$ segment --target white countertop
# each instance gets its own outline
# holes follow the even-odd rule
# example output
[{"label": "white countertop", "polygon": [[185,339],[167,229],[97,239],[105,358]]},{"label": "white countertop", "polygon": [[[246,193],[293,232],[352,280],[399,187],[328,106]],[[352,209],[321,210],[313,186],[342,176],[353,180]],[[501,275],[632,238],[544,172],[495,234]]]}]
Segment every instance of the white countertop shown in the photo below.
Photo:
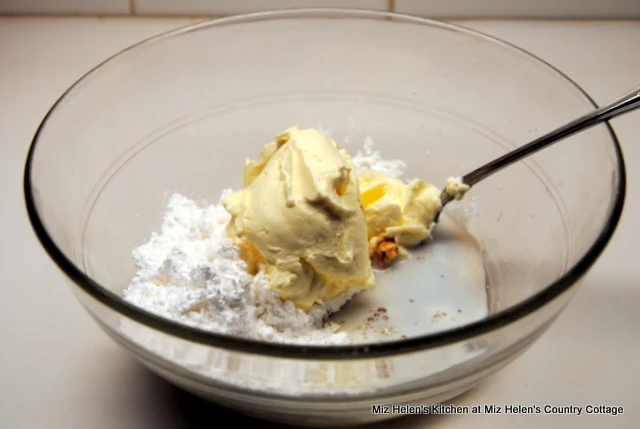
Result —
[{"label": "white countertop", "polygon": [[[106,57],[143,38],[193,22],[185,19],[97,18],[0,18],[0,217],[3,229],[0,238],[0,272],[4,278],[0,291],[0,428],[102,429],[154,429],[211,427],[224,415],[233,415],[239,424],[253,422],[225,411],[179,391],[147,371],[104,335],[75,300],[58,271],[40,247],[28,223],[23,202],[21,181],[27,148],[39,122],[57,97],[78,77]],[[611,122],[623,145],[628,171],[628,193],[623,217],[613,240],[586,279],[578,295],[548,333],[514,363],[466,395],[453,401],[458,405],[497,404],[542,405],[571,405],[600,404],[624,406],[623,416],[494,415],[416,416],[369,427],[376,428],[511,428],[517,424],[525,428],[637,428],[640,421],[640,398],[636,389],[640,382],[640,267],[636,256],[640,248],[640,229],[636,220],[640,215],[640,117],[637,111]],[[640,21],[596,22],[493,21],[459,21],[463,25],[500,37],[524,48],[557,66],[602,103],[640,84],[640,59],[637,44],[640,39]],[[275,427],[267,423],[254,423],[256,427]]]}]

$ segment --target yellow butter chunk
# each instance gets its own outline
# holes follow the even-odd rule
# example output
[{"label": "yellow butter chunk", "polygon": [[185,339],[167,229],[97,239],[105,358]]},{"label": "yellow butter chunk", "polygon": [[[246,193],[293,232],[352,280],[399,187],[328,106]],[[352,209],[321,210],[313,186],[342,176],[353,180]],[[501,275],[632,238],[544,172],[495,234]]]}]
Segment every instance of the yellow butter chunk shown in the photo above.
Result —
[{"label": "yellow butter chunk", "polygon": [[350,290],[371,288],[374,283],[368,249],[367,223],[360,201],[358,182],[351,159],[344,150],[340,150],[335,142],[318,130],[294,127],[287,130],[263,148],[257,161],[247,160],[243,174],[243,190],[228,195],[222,203],[231,216],[228,231],[230,235],[237,238],[241,253],[253,273],[263,267],[269,276],[271,287],[279,289],[281,299],[290,300],[299,308],[307,309],[317,302],[331,300]]},{"label": "yellow butter chunk", "polygon": [[470,188],[467,184],[464,183],[460,177],[449,177],[446,182],[445,189],[446,193],[456,200],[461,200],[465,194]]},{"label": "yellow butter chunk", "polygon": [[359,174],[358,179],[361,196],[361,202],[366,218],[371,253],[381,240],[392,237],[398,245],[408,247],[415,246],[430,236],[434,218],[441,208],[440,191],[435,187],[418,180],[406,183],[376,171],[367,171]]}]

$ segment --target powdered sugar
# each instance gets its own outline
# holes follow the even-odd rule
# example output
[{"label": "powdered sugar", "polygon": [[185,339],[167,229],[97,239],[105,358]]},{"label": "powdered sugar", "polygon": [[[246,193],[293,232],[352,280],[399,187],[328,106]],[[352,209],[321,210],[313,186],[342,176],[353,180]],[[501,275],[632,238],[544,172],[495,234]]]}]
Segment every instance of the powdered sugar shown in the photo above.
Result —
[{"label": "powdered sugar", "polygon": [[378,151],[373,151],[373,141],[370,137],[366,137],[363,150],[358,152],[353,158],[353,161],[358,173],[369,170],[381,172],[393,178],[398,178],[403,175],[406,169],[406,164],[400,160],[384,160]]},{"label": "powdered sugar", "polygon": [[254,277],[248,274],[246,265],[238,255],[238,250],[224,232],[230,216],[220,204],[200,208],[191,200],[176,193],[170,198],[160,233],[154,233],[149,241],[133,251],[133,258],[138,270],[130,285],[124,292],[124,297],[128,302],[154,313],[190,326],[211,331],[278,342],[336,344],[348,342],[347,333],[337,333],[338,325],[331,323],[323,325],[326,315],[337,310],[353,295],[345,296],[323,305],[317,305],[308,312],[296,309],[293,303],[282,301],[275,290],[269,289],[267,275],[260,273]]}]

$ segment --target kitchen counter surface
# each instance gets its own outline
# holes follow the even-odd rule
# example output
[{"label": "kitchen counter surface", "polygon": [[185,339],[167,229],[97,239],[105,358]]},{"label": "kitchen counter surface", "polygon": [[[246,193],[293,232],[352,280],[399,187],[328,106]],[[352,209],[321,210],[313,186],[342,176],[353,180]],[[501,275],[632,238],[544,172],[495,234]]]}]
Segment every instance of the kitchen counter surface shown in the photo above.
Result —
[{"label": "kitchen counter surface", "polygon": [[[98,429],[155,429],[212,427],[223,416],[229,415],[240,423],[253,423],[255,427],[275,427],[217,408],[176,389],[147,371],[104,335],[76,301],[53,263],[49,260],[30,229],[23,204],[21,181],[26,152],[36,127],[54,101],[79,76],[110,55],[141,39],[196,21],[188,18],[0,18],[0,216],[2,227],[0,242],[0,271],[4,279],[0,294],[0,398],[0,428]],[[497,404],[534,405],[612,405],[625,407],[620,416],[524,415],[496,415],[414,416],[369,427],[373,428],[425,428],[436,429],[472,427],[476,429],[523,428],[636,428],[640,419],[640,400],[636,389],[640,382],[640,265],[636,261],[640,243],[640,204],[640,113],[634,113],[611,121],[624,149],[628,171],[628,194],[622,221],[610,245],[587,277],[580,292],[552,328],[521,358],[469,393],[453,401],[458,405]],[[558,67],[590,93],[597,102],[605,102],[640,83],[640,57],[636,43],[640,40],[640,21],[598,22],[526,21],[456,21],[462,25],[477,29],[519,45]]]}]

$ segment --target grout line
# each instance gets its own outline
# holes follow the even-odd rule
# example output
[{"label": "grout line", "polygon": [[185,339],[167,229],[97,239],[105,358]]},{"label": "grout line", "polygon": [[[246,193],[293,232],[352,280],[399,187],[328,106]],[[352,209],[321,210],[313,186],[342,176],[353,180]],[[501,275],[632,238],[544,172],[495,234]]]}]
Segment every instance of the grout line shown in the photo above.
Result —
[{"label": "grout line", "polygon": [[[7,13],[0,12],[0,18],[4,19],[11,18],[36,18],[40,19],[45,18],[83,18],[87,19],[94,18],[100,19],[107,18],[130,19],[169,19],[206,20],[224,17],[232,15],[164,14],[138,13],[134,11],[135,15],[130,14],[129,12],[120,14],[114,13],[101,14],[59,13],[54,14],[42,13]],[[481,17],[467,16],[436,16],[414,15],[413,16],[449,22],[450,21],[465,21],[522,22],[583,22],[636,22],[640,21],[640,16],[618,17],[589,17],[585,18],[579,17],[523,17],[485,16]]]},{"label": "grout line", "polygon": [[395,12],[396,8],[396,0],[387,0],[387,11],[390,12]]},{"label": "grout line", "polygon": [[192,15],[186,14],[182,15],[174,14],[141,14],[137,13],[133,15],[128,12],[124,13],[94,13],[90,14],[70,13],[58,13],[54,14],[42,13],[30,13],[26,14],[4,13],[0,12],[0,19],[9,19],[13,18],[22,19],[66,19],[70,18],[91,19],[117,19],[134,20],[138,19],[142,20],[165,19],[188,20],[207,20],[224,17],[229,15]]},{"label": "grout line", "polygon": [[135,0],[130,0],[128,1],[129,9],[129,14],[132,15],[136,15]]}]

